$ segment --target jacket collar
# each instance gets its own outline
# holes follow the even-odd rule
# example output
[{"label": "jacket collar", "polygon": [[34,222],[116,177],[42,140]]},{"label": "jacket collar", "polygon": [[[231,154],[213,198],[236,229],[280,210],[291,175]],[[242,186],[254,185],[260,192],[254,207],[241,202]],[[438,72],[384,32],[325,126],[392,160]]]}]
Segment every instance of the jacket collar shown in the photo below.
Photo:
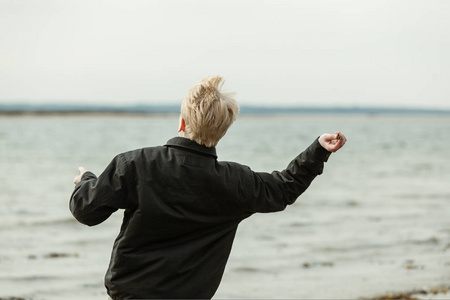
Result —
[{"label": "jacket collar", "polygon": [[165,146],[183,148],[192,151],[199,152],[203,154],[211,155],[217,159],[216,148],[214,147],[207,147],[203,145],[201,145],[194,141],[186,138],[180,137],[174,137],[167,142]]}]

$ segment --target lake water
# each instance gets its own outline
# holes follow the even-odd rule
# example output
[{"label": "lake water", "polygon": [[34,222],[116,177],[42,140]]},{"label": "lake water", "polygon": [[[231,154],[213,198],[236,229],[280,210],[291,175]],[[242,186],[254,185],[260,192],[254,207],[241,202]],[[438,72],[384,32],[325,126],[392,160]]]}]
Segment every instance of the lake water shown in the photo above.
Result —
[{"label": "lake water", "polygon": [[[268,298],[323,299],[371,297],[392,292],[437,287],[450,285],[450,116],[310,115],[252,116],[242,115],[217,147],[219,160],[231,160],[246,164],[256,171],[280,170],[322,133],[341,130],[349,139],[344,148],[330,157],[324,171],[294,205],[279,213],[255,215],[241,223],[223,279],[215,298]],[[132,149],[163,144],[177,133],[178,115],[163,116],[34,116],[0,117],[0,240],[0,298],[19,297],[26,299],[106,299],[103,277],[109,262],[111,248],[122,220],[122,211],[117,212],[101,225],[90,228],[76,222],[69,212],[68,203],[73,187],[72,181],[80,164],[98,175],[116,154]],[[440,298],[450,298],[448,292]]]}]

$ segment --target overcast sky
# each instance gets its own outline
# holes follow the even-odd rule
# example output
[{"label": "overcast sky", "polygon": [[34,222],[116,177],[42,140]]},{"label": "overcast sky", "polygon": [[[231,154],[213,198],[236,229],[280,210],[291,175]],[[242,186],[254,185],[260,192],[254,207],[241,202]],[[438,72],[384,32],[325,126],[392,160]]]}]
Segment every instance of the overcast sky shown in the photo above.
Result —
[{"label": "overcast sky", "polygon": [[266,1],[216,1],[86,0],[0,0],[0,103],[94,103],[101,104],[178,103],[184,98],[188,89],[206,75],[222,75],[226,78],[225,88],[236,91],[238,103],[249,105],[390,106],[432,108],[450,108],[450,0],[371,1],[354,0]]}]

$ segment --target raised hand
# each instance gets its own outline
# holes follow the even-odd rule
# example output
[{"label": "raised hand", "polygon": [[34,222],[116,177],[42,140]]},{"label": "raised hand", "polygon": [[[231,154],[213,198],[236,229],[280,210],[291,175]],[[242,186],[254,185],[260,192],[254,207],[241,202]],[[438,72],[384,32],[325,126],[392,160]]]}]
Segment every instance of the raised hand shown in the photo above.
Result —
[{"label": "raised hand", "polygon": [[319,143],[320,143],[322,147],[331,152],[335,152],[339,150],[339,149],[343,147],[347,140],[345,136],[340,132],[336,132],[335,134],[330,134],[326,133],[321,135],[319,138]]},{"label": "raised hand", "polygon": [[73,182],[74,184],[78,184],[81,180],[82,177],[85,172],[87,172],[87,170],[83,167],[80,166],[78,169],[80,173],[81,174],[79,174],[75,177]]}]

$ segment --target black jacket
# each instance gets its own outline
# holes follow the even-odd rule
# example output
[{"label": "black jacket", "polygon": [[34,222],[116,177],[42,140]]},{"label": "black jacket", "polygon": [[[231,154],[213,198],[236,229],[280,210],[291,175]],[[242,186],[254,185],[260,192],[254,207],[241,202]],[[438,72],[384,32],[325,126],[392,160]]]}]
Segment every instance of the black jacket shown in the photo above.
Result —
[{"label": "black jacket", "polygon": [[86,172],[76,186],[70,200],[70,211],[79,222],[91,226],[101,223],[118,209],[125,209],[123,223],[113,247],[110,265],[105,277],[107,292],[114,299],[184,298],[209,299],[214,295],[220,283],[238,225],[244,219],[257,212],[273,212],[282,210],[304,192],[316,176],[322,173],[324,163],[330,154],[316,141],[292,161],[284,171],[270,173],[254,173],[249,167],[231,162],[218,162],[215,148],[208,148],[188,139],[177,137],[168,141],[165,146],[144,148],[117,155],[98,178],[92,172]]}]

